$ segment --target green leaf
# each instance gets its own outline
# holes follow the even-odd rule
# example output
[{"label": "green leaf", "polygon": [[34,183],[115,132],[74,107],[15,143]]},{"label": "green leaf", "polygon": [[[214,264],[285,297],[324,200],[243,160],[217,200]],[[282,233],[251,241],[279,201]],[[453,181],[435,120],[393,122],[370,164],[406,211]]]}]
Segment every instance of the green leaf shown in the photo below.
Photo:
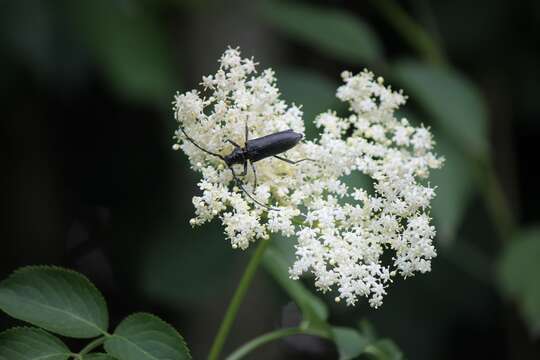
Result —
[{"label": "green leaf", "polygon": [[17,270],[9,277],[0,283],[0,309],[13,317],[30,323],[55,333],[69,337],[80,338],[91,338],[106,333],[108,325],[108,315],[106,303],[102,295],[86,277],[76,272],[56,267],[42,266],[32,266]]},{"label": "green leaf", "polygon": [[106,80],[110,81],[116,91],[128,100],[133,100],[141,102],[156,102],[169,105],[174,90],[178,88],[178,78],[171,50],[161,26],[152,9],[148,3],[133,2],[127,1],[121,2],[113,2],[105,0],[71,2],[74,26],[79,32],[90,52],[106,75]]},{"label": "green leaf", "polygon": [[403,359],[403,355],[395,343],[388,339],[377,339],[375,331],[371,325],[367,320],[362,320],[360,324],[360,331],[352,328],[342,327],[332,327],[332,335],[338,351],[340,360],[348,360],[355,359],[360,355],[365,354],[376,360],[398,360]]},{"label": "green leaf", "polygon": [[363,353],[370,342],[368,338],[361,334],[356,330],[351,328],[343,327],[332,327],[332,332],[333,338],[337,348],[339,355],[339,360],[350,360],[356,358]]},{"label": "green leaf", "polygon": [[40,329],[27,327],[19,327],[10,329],[0,333],[0,360],[36,360],[40,359],[55,360],[65,360],[69,358],[71,353],[65,344],[58,338]]},{"label": "green leaf", "polygon": [[440,239],[446,242],[454,240],[470,200],[474,192],[474,181],[470,168],[471,164],[460,151],[448,143],[444,136],[434,136],[437,140],[436,149],[437,153],[445,157],[445,162],[443,168],[434,170],[430,176],[430,184],[436,187],[436,196],[432,204],[432,210],[436,224],[437,234]]},{"label": "green leaf", "polygon": [[263,264],[268,272],[273,276],[276,281],[289,295],[298,306],[303,314],[303,322],[302,326],[318,332],[324,336],[330,336],[330,328],[326,321],[328,317],[328,311],[324,303],[317,297],[304,287],[300,281],[296,281],[289,278],[288,267],[283,258],[287,256],[281,254],[274,246],[268,248],[265,253],[263,260]]},{"label": "green leaf", "polygon": [[366,319],[361,319],[358,323],[358,327],[359,331],[362,335],[363,336],[371,342],[376,340],[377,336],[377,333],[374,327],[371,323],[371,322]]},{"label": "green leaf", "polygon": [[540,334],[540,281],[538,281],[537,276],[540,272],[540,225],[529,229],[522,230],[515,235],[511,242],[507,245],[502,254],[498,266],[498,272],[499,282],[503,292],[508,297],[516,301],[524,318],[528,325],[531,332],[535,335]]},{"label": "green leaf", "polygon": [[92,354],[87,354],[82,357],[82,360],[115,360],[117,359],[107,354],[101,353],[90,353]]},{"label": "green leaf", "polygon": [[362,189],[366,191],[370,194],[374,194],[374,188],[373,183],[374,183],[373,179],[369,177],[369,176],[358,171],[355,171],[350,174],[345,176],[341,179],[345,185],[351,188],[358,188]]},{"label": "green leaf", "polygon": [[113,336],[106,340],[104,346],[107,353],[121,360],[155,360],[159,359],[178,360],[191,359],[191,356],[183,338],[173,327],[154,315],[145,313],[138,313],[130,316],[123,320],[115,330]]},{"label": "green leaf", "polygon": [[381,43],[376,34],[367,23],[345,11],[327,7],[317,7],[296,2],[265,1],[262,5],[262,15],[265,20],[289,37],[299,42],[307,44],[319,50],[324,54],[351,63],[374,63],[383,57]]},{"label": "green leaf", "polygon": [[370,353],[374,355],[377,360],[400,360],[404,359],[403,353],[401,351],[393,341],[388,339],[382,339],[368,346],[365,353]]},{"label": "green leaf", "polygon": [[403,86],[405,93],[420,104],[429,115],[433,117],[434,125],[448,135],[467,153],[480,158],[486,157],[488,153],[487,126],[487,116],[485,106],[481,95],[473,84],[456,71],[450,69],[413,61],[400,61],[392,69],[392,75]]},{"label": "green leaf", "polygon": [[289,103],[294,103],[302,107],[306,124],[306,134],[307,138],[314,138],[319,132],[315,126],[314,121],[317,115],[331,108],[337,108],[342,105],[335,96],[338,85],[335,81],[330,80],[316,72],[297,68],[283,68],[277,70],[278,84],[284,99]]},{"label": "green leaf", "polygon": [[403,353],[402,353],[394,342],[388,339],[383,339],[375,342],[366,346],[365,353],[371,355],[372,358],[378,360],[400,360],[404,359]]}]

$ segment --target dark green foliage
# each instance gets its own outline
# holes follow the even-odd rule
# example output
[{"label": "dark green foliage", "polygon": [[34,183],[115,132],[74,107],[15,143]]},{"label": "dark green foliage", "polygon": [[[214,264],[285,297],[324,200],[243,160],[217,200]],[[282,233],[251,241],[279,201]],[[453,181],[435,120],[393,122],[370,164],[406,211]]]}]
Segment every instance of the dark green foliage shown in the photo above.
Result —
[{"label": "dark green foliage", "polygon": [[[32,266],[18,270],[0,284],[0,309],[13,317],[67,337],[91,338],[101,336],[90,344],[89,351],[104,343],[104,347],[108,354],[82,355],[84,359],[101,360],[117,359],[122,360],[156,359],[163,358],[174,360],[182,360],[191,359],[189,351],[181,335],[171,326],[154,315],[142,313],[132,315],[123,320],[112,334],[108,334],[108,314],[105,301],[101,294],[87,278],[76,272],[58,267],[42,266]],[[0,360],[22,360],[41,359],[64,360],[73,355],[62,341],[43,330],[36,328],[13,328],[0,334]]]}]

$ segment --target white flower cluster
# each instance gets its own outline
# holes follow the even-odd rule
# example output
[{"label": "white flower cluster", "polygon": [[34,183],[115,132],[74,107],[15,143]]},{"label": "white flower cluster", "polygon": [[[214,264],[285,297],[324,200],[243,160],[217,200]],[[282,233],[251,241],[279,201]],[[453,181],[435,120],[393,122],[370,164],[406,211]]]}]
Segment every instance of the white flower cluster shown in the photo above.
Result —
[{"label": "white flower cluster", "polygon": [[[242,59],[238,49],[227,49],[221,58],[218,73],[203,78],[204,93],[194,91],[175,95],[174,112],[180,127],[176,132],[174,149],[182,149],[188,156],[193,169],[203,174],[199,185],[203,195],[192,198],[197,214],[190,224],[199,225],[219,217],[234,248],[246,249],[252,241],[268,239],[270,232],[297,237],[296,260],[290,269],[290,276],[295,279],[307,272],[313,272],[318,290],[326,291],[336,288],[339,293],[335,301],[345,300],[348,305],[354,305],[359,297],[367,297],[372,307],[380,306],[387,287],[395,275],[406,277],[430,271],[430,261],[437,255],[432,242],[436,229],[430,224],[429,209],[435,190],[426,183],[429,171],[442,165],[442,160],[432,153],[433,141],[428,128],[412,126],[406,119],[397,119],[394,112],[405,103],[405,96],[384,86],[382,77],[375,80],[372,73],[365,71],[356,75],[344,71],[342,75],[345,84],[337,89],[337,98],[349,104],[351,115],[343,118],[330,111],[319,115],[315,121],[321,132],[320,138],[313,141],[303,141],[283,155],[293,160],[306,158],[315,159],[293,165],[272,157],[255,162],[258,184],[254,186],[254,175],[252,170],[243,178],[244,187],[257,201],[280,210],[270,210],[255,203],[235,184],[231,171],[222,160],[201,150],[184,136],[182,129],[204,149],[224,156],[234,150],[228,139],[242,145],[245,141],[245,125],[249,130],[249,139],[288,129],[304,133],[301,109],[280,99],[273,70],[268,69],[257,75],[253,59]],[[348,176],[360,173],[372,180],[368,189],[346,184]],[[239,174],[242,166],[237,164]]]}]

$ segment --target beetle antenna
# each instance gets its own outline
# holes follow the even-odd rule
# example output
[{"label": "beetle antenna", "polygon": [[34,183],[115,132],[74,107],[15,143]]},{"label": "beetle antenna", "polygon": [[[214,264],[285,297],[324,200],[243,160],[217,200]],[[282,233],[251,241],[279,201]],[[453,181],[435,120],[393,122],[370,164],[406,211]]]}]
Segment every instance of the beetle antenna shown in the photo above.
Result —
[{"label": "beetle antenna", "polygon": [[241,180],[238,178],[235,172],[232,167],[233,166],[229,166],[230,169],[232,173],[233,177],[242,191],[253,201],[260,206],[261,206],[269,210],[279,211],[281,211],[277,208],[270,207],[262,203],[256,199],[246,190],[242,184]]},{"label": "beetle antenna", "polygon": [[287,158],[281,156],[275,155],[273,155],[273,157],[285,162],[289,163],[294,165],[299,163],[303,161],[311,161],[316,162],[316,160],[308,158],[305,158],[297,160],[291,160]]},{"label": "beetle antenna", "polygon": [[196,143],[185,131],[182,126],[179,126],[180,129],[184,135],[187,139],[189,141],[195,146],[202,151],[206,153],[214,156],[219,158],[224,161],[225,161],[225,159],[222,155],[209,151],[205,149],[201,146]]}]

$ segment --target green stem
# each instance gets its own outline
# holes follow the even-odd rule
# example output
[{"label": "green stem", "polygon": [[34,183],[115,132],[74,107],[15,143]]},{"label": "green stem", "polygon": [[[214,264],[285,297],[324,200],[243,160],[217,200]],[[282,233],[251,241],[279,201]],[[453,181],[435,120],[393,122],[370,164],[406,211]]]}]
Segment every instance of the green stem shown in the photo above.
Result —
[{"label": "green stem", "polygon": [[257,348],[263,345],[279,339],[294,335],[303,334],[319,336],[317,333],[311,332],[309,330],[298,327],[294,327],[288,328],[281,329],[267,333],[257,337],[246,343],[236,350],[230,355],[225,360],[239,360],[243,358],[251,352]]},{"label": "green stem", "polygon": [[208,360],[217,360],[220,354],[226,339],[234,322],[240,306],[257,270],[265,251],[271,240],[260,240],[256,250],[248,264],[237,288],[232,298],[211,348]]},{"label": "green stem", "polygon": [[77,359],[82,359],[84,355],[90,352],[104,343],[106,339],[111,335],[107,334],[105,335],[95,339],[83,348],[78,354],[74,354],[73,356]]},{"label": "green stem", "polygon": [[447,62],[441,49],[429,34],[419,25],[393,0],[371,0],[372,5],[376,8],[407,42],[414,48],[429,62],[445,66]]}]

